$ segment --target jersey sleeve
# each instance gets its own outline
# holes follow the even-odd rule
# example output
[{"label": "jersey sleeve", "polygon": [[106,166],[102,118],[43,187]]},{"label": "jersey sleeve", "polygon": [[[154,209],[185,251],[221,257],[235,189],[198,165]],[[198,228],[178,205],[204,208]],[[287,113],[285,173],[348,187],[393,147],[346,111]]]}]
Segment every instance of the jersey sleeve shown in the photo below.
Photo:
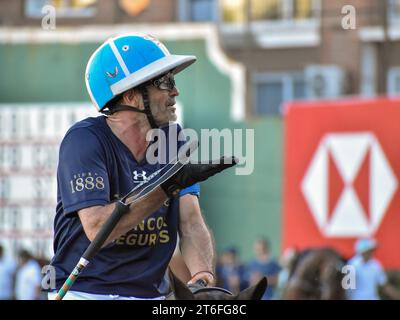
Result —
[{"label": "jersey sleeve", "polygon": [[110,201],[110,196],[109,179],[107,167],[105,151],[98,137],[87,128],[79,128],[69,132],[64,139],[60,147],[59,158],[59,162],[57,175],[59,192],[63,206],[64,214],[68,215],[84,208],[99,205],[107,205]]},{"label": "jersey sleeve", "polygon": [[[180,191],[179,196],[181,197],[187,194],[190,194],[200,197],[200,187],[199,183],[197,183],[184,189]],[[179,149],[184,145],[187,138],[184,134],[180,125],[178,124],[176,124],[177,136],[179,137],[180,135],[180,139],[178,139],[178,149]]]},{"label": "jersey sleeve", "polygon": [[196,195],[194,196],[200,197],[200,185],[197,183],[191,186],[181,190],[179,194],[180,197],[185,196],[183,195],[189,194]]}]

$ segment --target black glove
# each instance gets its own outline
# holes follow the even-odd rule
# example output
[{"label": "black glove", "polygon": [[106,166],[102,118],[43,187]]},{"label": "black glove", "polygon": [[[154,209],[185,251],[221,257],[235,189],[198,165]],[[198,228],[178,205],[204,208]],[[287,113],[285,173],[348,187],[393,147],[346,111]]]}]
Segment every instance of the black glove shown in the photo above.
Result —
[{"label": "black glove", "polygon": [[169,179],[165,182],[161,184],[161,187],[168,197],[176,196],[179,191],[196,183],[207,180],[210,177],[220,172],[237,164],[238,162],[237,158],[234,157],[230,158],[221,157],[218,164],[213,163],[207,164],[193,164],[189,163],[185,165],[182,169]]}]

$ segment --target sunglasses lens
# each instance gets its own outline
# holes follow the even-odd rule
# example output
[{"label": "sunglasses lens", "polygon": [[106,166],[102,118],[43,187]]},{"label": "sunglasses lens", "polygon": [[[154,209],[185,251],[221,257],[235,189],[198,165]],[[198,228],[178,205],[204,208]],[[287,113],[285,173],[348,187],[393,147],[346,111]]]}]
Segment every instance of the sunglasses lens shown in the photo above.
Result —
[{"label": "sunglasses lens", "polygon": [[154,81],[154,85],[158,88],[164,90],[172,90],[175,86],[175,81],[172,75],[167,75],[163,77]]}]

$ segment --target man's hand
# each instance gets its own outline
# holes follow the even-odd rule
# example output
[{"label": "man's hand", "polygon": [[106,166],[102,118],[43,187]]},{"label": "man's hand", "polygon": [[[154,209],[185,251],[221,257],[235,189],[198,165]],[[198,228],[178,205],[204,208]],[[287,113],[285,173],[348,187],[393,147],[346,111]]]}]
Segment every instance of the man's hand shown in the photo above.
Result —
[{"label": "man's hand", "polygon": [[216,282],[216,281],[215,277],[213,273],[209,271],[201,271],[192,276],[192,277],[188,283],[188,285],[196,285],[200,284],[204,287],[209,286],[215,286]]},{"label": "man's hand", "polygon": [[238,162],[237,158],[233,157],[229,158],[221,157],[218,163],[202,164],[196,164],[188,163],[177,173],[168,180],[161,185],[161,187],[168,197],[172,197],[176,195],[179,191],[196,183],[207,180],[210,177],[220,172],[237,164]]}]

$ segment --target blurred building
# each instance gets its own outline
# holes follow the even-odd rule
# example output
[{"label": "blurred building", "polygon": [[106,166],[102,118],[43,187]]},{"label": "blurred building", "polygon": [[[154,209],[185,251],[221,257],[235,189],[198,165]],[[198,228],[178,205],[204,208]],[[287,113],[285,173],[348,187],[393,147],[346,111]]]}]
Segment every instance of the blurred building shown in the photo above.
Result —
[{"label": "blurred building", "polygon": [[[90,103],[83,82],[84,67],[92,50],[107,37],[119,32],[132,31],[155,33],[174,50],[198,55],[197,66],[179,79],[185,124],[191,128],[214,127],[251,128],[255,130],[255,170],[253,175],[239,178],[227,177],[211,184],[205,183],[202,204],[209,223],[215,230],[217,245],[222,248],[235,243],[244,253],[258,235],[267,234],[274,242],[273,252],[277,252],[280,245],[282,166],[282,107],[285,102],[300,99],[327,99],[351,96],[400,95],[400,0],[357,0],[339,1],[317,0],[10,0],[0,0],[0,64],[3,71],[0,75],[0,173],[0,241],[6,239],[16,247],[23,234],[26,242],[33,243],[29,234],[41,230],[44,242],[34,250],[49,256],[47,247],[51,241],[51,223],[55,206],[55,176],[57,145],[65,129],[76,120],[90,112],[79,111],[83,103]],[[51,29],[51,19],[43,19],[56,8],[55,28]],[[20,192],[10,196],[10,186],[30,196],[19,198]],[[26,127],[34,120],[31,137],[27,139]],[[25,154],[37,156],[28,162]],[[22,125],[25,131],[18,136],[17,132]],[[20,117],[13,111],[17,105]],[[354,8],[355,16],[350,18]]]},{"label": "blurred building", "polygon": [[[46,11],[42,11],[45,5],[50,4],[57,8],[57,27],[88,25],[200,23],[210,23],[216,26],[220,43],[228,55],[233,59],[245,65],[247,77],[247,94],[246,115],[253,116],[278,113],[280,101],[301,98],[335,97],[346,95],[370,95],[390,93],[394,94],[399,92],[400,36],[400,4],[398,0],[354,0],[346,1],[306,0],[121,0],[117,1],[97,0],[1,0],[0,25],[11,27],[38,27]],[[345,17],[352,12],[351,5],[355,14],[353,29]],[[265,100],[271,101],[266,105]]]}]

